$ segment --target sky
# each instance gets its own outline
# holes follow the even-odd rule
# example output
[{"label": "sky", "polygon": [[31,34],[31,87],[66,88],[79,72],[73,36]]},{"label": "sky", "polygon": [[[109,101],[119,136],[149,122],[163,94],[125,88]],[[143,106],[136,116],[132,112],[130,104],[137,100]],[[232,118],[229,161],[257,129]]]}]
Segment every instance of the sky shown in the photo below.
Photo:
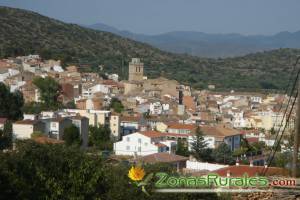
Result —
[{"label": "sky", "polygon": [[135,33],[156,34],[172,31],[197,31],[209,33],[238,33],[246,35],[269,35],[284,31],[294,32],[300,30],[300,0],[0,0],[0,5],[19,8],[36,11],[41,14],[67,22],[88,25],[100,22],[122,30],[128,30]]}]

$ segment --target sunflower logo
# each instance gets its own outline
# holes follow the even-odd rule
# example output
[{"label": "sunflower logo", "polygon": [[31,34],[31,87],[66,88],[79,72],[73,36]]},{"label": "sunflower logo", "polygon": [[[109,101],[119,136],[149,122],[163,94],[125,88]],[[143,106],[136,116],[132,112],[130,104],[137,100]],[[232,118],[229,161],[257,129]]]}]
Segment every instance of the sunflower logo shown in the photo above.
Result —
[{"label": "sunflower logo", "polygon": [[146,173],[145,172],[143,168],[139,166],[132,166],[128,172],[128,177],[135,183],[137,187],[141,187],[142,191],[147,195],[150,196],[148,192],[146,190],[145,186],[148,185],[149,181],[153,178],[153,173],[148,174],[144,180],[143,179]]}]

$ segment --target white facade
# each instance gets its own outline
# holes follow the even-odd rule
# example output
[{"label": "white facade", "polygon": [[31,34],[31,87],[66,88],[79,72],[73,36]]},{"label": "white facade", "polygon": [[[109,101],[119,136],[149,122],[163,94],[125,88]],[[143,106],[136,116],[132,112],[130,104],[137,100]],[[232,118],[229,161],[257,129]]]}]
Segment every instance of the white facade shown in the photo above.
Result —
[{"label": "white facade", "polygon": [[190,161],[188,160],[186,163],[186,168],[189,169],[199,171],[204,170],[213,171],[226,167],[228,167],[228,165],[224,165],[211,163],[204,162]]},{"label": "white facade", "polygon": [[[215,145],[216,141],[215,143],[216,140],[215,137],[211,136],[208,136],[204,135],[203,137],[205,142],[206,142],[208,148],[210,148],[214,149],[216,147]],[[188,148],[190,152],[192,149],[192,144],[195,140],[195,136],[189,136],[188,139]]]},{"label": "white facade", "polygon": [[120,155],[143,156],[152,154],[160,152],[169,152],[172,147],[171,145],[176,145],[176,142],[172,141],[173,142],[167,141],[162,141],[158,138],[151,138],[144,135],[138,132],[128,135],[122,137],[122,141],[121,141],[114,143],[114,150],[116,155]]}]

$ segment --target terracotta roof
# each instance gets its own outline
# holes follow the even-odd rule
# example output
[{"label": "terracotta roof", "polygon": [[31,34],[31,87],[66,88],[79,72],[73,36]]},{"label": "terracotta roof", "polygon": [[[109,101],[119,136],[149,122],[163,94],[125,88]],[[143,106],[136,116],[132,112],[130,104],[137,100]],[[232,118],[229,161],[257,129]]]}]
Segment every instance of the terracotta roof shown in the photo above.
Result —
[{"label": "terracotta roof", "polygon": [[30,125],[31,125],[35,124],[39,122],[38,120],[33,120],[28,119],[24,120],[16,121],[15,124],[22,124],[27,125],[25,124]]},{"label": "terracotta roof", "polygon": [[181,161],[185,161],[189,159],[188,157],[185,157],[177,155],[164,152],[160,152],[162,153],[149,154],[151,155],[144,156],[138,159],[140,161],[147,163],[173,163]]},{"label": "terracotta roof", "polygon": [[45,144],[61,144],[65,142],[61,140],[58,140],[51,138],[41,136],[41,137],[34,138],[33,140],[38,143]]},{"label": "terracotta roof", "polygon": [[183,103],[187,108],[188,109],[195,111],[196,107],[196,104],[193,97],[189,96],[184,96],[183,99]]},{"label": "terracotta roof", "polygon": [[121,121],[136,122],[138,122],[140,119],[140,117],[128,116],[121,116]]},{"label": "terracotta roof", "polygon": [[201,126],[200,128],[204,135],[208,135],[215,136],[223,137],[235,135],[241,134],[239,130],[219,126]]},{"label": "terracotta roof", "polygon": [[[264,167],[265,166],[252,166],[252,167],[248,165],[240,165],[238,166],[235,165],[223,168],[222,168],[211,172],[214,173],[218,174],[221,176],[227,176],[227,173],[230,173],[230,177],[231,176],[235,177],[242,176],[246,173],[249,175],[247,176],[256,176],[256,174],[260,174],[262,171]],[[288,175],[288,171],[282,168],[274,167],[269,167],[268,171],[267,171],[266,175]]]},{"label": "terracotta roof", "polygon": [[7,119],[8,118],[0,118],[0,124],[2,124],[6,123]]},{"label": "terracotta roof", "polygon": [[144,131],[139,133],[141,133],[141,134],[151,138],[156,138],[166,136],[164,134],[156,131]]},{"label": "terracotta roof", "polygon": [[185,129],[192,130],[196,129],[196,125],[192,124],[188,124],[176,123],[167,123],[168,127],[168,128],[175,129]]}]

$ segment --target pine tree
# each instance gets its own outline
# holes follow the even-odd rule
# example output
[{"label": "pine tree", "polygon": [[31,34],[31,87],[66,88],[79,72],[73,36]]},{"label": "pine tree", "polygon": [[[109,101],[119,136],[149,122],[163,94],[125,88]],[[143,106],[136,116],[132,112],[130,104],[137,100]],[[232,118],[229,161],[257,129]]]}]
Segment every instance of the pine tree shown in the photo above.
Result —
[{"label": "pine tree", "polygon": [[194,140],[191,145],[192,149],[192,154],[197,160],[206,161],[211,161],[212,159],[211,153],[212,151],[206,146],[209,145],[205,142],[202,131],[201,131],[200,127],[197,127],[195,135],[193,139],[195,139]]},{"label": "pine tree", "polygon": [[178,139],[177,142],[177,147],[176,154],[179,155],[184,156],[188,156],[189,154],[188,149],[184,143],[181,139]]}]

